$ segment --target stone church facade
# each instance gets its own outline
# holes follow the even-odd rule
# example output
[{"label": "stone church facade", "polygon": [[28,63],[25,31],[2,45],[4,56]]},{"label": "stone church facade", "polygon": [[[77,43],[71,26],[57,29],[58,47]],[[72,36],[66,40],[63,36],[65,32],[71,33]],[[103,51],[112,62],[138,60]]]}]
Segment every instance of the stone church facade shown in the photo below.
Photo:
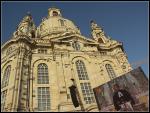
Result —
[{"label": "stone church facade", "polygon": [[[82,35],[78,27],[71,21],[62,17],[60,9],[56,8],[48,8],[48,16],[42,19],[42,21],[38,27],[36,27],[30,14],[26,15],[17,27],[10,40],[3,44],[1,48],[1,92],[1,111],[68,111],[79,111],[83,110],[88,111],[98,111],[98,109],[93,91],[93,88],[98,86],[111,80],[114,78],[119,76],[132,70],[131,66],[127,60],[127,56],[124,51],[122,43],[119,42],[112,39],[104,33],[103,29],[93,21],[91,21],[91,38],[88,38]],[[80,106],[75,108],[73,104],[69,87],[75,82],[78,92],[78,99],[80,103]]]}]

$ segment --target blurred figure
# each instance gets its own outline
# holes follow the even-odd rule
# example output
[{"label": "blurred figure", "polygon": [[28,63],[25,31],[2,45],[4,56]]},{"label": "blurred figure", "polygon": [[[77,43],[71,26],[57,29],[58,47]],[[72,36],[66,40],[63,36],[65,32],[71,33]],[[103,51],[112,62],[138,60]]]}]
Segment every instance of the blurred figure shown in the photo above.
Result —
[{"label": "blurred figure", "polygon": [[133,104],[134,106],[135,102],[129,92],[124,89],[120,89],[119,85],[118,84],[114,84],[113,87],[114,92],[113,97],[113,102],[116,110],[119,111],[134,111],[133,108]]}]

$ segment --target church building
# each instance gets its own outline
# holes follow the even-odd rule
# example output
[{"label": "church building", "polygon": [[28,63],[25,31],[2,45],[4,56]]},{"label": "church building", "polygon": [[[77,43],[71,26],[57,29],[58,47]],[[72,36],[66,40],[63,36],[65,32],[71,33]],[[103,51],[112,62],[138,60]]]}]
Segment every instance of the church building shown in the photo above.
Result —
[{"label": "church building", "polygon": [[96,87],[107,82],[132,70],[132,68],[128,61],[126,53],[124,51],[122,43],[115,40],[106,35],[103,29],[92,20],[90,23],[91,25],[91,38],[82,35],[79,28],[75,25],[73,21],[63,18],[61,10],[53,7],[48,9],[48,15],[42,19],[42,21],[38,27],[36,27],[33,21],[31,14],[29,13],[23,18],[12,35],[9,40],[2,45],[1,50],[1,111],[28,111],[32,112],[39,111],[65,112],[72,111],[98,111],[98,108],[93,90]]}]

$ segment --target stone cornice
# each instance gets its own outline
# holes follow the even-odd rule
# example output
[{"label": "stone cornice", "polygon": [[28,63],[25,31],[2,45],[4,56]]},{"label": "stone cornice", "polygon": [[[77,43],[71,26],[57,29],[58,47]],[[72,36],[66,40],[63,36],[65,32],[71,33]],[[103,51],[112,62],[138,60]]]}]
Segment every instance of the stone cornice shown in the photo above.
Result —
[{"label": "stone cornice", "polygon": [[118,42],[114,44],[109,46],[103,45],[99,45],[99,49],[102,49],[107,50],[112,49],[119,46],[122,48],[123,48],[121,43],[118,43]]},{"label": "stone cornice", "polygon": [[28,37],[24,35],[21,35],[16,38],[13,38],[5,43],[1,46],[1,50],[5,49],[7,46],[13,43],[18,43],[20,41],[24,41],[26,43],[32,45],[30,44],[35,44],[35,42]]}]

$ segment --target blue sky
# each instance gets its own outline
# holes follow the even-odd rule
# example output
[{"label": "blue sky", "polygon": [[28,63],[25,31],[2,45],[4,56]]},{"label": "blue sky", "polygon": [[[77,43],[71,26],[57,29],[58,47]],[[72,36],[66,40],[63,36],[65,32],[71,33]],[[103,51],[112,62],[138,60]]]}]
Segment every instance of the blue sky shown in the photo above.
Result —
[{"label": "blue sky", "polygon": [[[22,19],[26,14],[29,10],[30,11],[33,17],[34,21],[37,27],[39,25],[43,17],[46,17],[48,14],[48,8],[54,6],[59,8],[63,11],[62,12],[63,17],[71,20],[80,28],[81,32],[84,36],[91,37],[90,34],[91,30],[90,29],[90,20],[95,20],[98,25],[102,26],[106,34],[113,38],[111,39],[117,40],[123,42],[124,48],[128,56],[128,59],[130,63],[140,61],[144,59],[149,59],[148,53],[149,43],[149,34],[148,30],[149,26],[148,19],[149,18],[148,11],[148,7],[149,7],[147,2],[100,2],[96,1],[98,2],[3,2],[2,5],[2,9],[1,13],[2,17],[2,31],[1,42],[2,44],[8,40],[10,39],[10,37],[15,30],[17,26]],[[141,65],[144,71],[148,76],[148,60],[147,63]]]}]

